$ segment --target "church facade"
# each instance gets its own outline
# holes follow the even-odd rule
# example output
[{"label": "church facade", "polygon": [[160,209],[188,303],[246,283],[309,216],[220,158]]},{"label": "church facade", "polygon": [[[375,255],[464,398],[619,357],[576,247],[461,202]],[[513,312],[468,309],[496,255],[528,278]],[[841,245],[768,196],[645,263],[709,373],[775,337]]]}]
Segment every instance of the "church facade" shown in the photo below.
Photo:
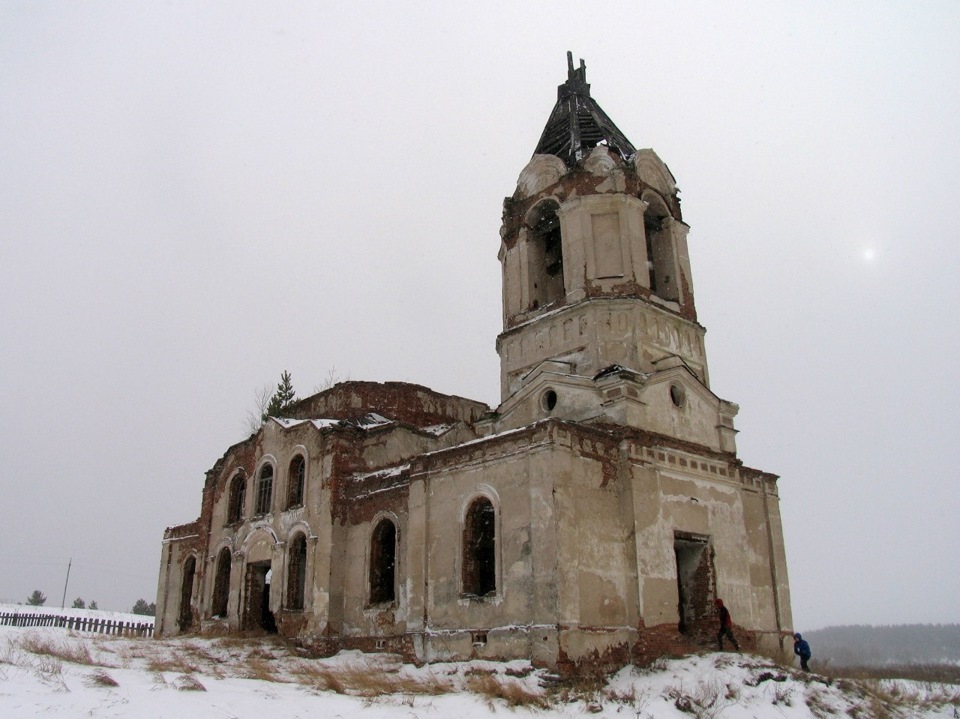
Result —
[{"label": "church facade", "polygon": [[715,599],[721,596],[735,619],[742,644],[773,646],[792,623],[776,475],[744,466],[736,454],[734,419],[739,408],[711,391],[702,327],[697,321],[687,236],[673,176],[652,149],[636,149],[591,97],[584,66],[568,57],[568,75],[531,160],[504,205],[499,256],[503,273],[503,330],[496,342],[501,364],[501,403],[497,408],[407,383],[344,382],[295,404],[285,417],[271,417],[255,435],[229,448],[206,474],[199,519],[164,533],[157,601],[157,633],[262,631],[280,633],[324,654],[347,648],[397,652],[415,661],[525,658],[556,669],[607,668],[711,644],[716,630]]}]

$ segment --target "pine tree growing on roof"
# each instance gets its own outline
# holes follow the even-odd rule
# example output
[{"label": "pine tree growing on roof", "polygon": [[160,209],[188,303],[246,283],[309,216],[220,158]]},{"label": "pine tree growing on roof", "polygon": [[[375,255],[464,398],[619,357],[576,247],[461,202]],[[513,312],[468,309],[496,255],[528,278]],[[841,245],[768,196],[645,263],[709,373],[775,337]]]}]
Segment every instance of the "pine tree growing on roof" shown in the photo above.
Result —
[{"label": "pine tree growing on roof", "polygon": [[297,400],[292,383],[291,375],[288,371],[284,371],[281,375],[281,379],[264,412],[261,418],[264,423],[269,416],[282,416],[285,411]]}]

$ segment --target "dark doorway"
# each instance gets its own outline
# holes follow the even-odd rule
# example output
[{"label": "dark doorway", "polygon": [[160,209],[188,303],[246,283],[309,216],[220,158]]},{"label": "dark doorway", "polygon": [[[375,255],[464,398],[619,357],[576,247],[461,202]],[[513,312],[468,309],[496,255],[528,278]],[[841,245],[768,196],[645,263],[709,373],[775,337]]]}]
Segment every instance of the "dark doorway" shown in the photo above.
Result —
[{"label": "dark doorway", "polygon": [[193,593],[193,589],[196,567],[196,559],[191,555],[184,563],[181,588],[181,593],[178,622],[179,631],[187,631],[193,626],[193,614],[191,605]]},{"label": "dark doorway", "polygon": [[681,633],[689,634],[695,632],[699,625],[712,616],[712,603],[715,593],[712,550],[708,536],[682,532],[675,532],[675,553],[677,569],[679,629]]},{"label": "dark doorway", "polygon": [[245,608],[242,628],[248,630],[260,630],[270,633],[276,633],[277,629],[274,617],[269,607],[269,601],[271,578],[271,565],[269,561],[248,564],[245,579]]}]

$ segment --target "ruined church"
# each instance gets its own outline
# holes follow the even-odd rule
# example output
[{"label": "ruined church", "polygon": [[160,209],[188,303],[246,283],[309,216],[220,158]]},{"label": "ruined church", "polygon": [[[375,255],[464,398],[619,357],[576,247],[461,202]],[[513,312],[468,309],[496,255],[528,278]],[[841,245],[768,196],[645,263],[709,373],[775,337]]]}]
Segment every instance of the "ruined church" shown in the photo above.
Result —
[{"label": "ruined church", "polygon": [[504,203],[498,257],[502,267],[502,331],[495,341],[500,360],[501,403],[496,407],[407,383],[347,381],[298,402],[283,417],[270,417],[257,433],[228,449],[205,475],[199,519],[164,531],[157,599],[157,635],[188,633],[276,632],[321,655],[349,648],[397,653],[412,661],[525,658],[554,669],[609,668],[714,644],[716,597],[731,609],[741,644],[775,646],[779,633],[792,625],[776,475],[745,466],[736,454],[735,404],[713,393],[701,325],[697,322],[688,238],[673,175],[652,149],[636,149],[592,97],[583,60],[577,68],[568,54],[568,75],[530,160]]}]

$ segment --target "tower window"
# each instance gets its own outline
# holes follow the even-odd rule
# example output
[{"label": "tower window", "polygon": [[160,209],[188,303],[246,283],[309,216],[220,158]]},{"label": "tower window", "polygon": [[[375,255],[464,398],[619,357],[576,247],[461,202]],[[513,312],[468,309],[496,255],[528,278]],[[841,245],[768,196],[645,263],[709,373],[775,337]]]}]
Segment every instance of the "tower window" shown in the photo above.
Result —
[{"label": "tower window", "polygon": [[287,608],[294,610],[302,610],[304,606],[306,565],[306,539],[302,533],[297,533],[290,546],[288,560],[287,595]]},{"label": "tower window", "polygon": [[644,228],[646,239],[648,282],[651,291],[660,298],[672,301],[679,301],[679,291],[675,261],[675,250],[670,227],[670,215],[663,202],[658,196],[646,192],[643,198],[649,203],[644,216]]},{"label": "tower window", "polygon": [[303,455],[296,455],[290,463],[288,474],[289,489],[288,494],[288,507],[298,506],[303,504],[306,464]]},{"label": "tower window", "polygon": [[272,493],[274,471],[272,465],[266,464],[261,471],[257,487],[256,515],[261,515],[269,513],[271,509]]},{"label": "tower window", "polygon": [[463,593],[480,597],[491,595],[496,592],[495,510],[490,500],[485,497],[479,497],[472,502],[466,514],[463,535]]},{"label": "tower window", "polygon": [[559,204],[553,200],[547,200],[537,205],[529,214],[527,218],[529,243],[528,248],[530,272],[531,308],[535,309],[563,299],[565,295],[563,266],[564,262],[560,220],[558,214]]},{"label": "tower window", "polygon": [[391,520],[384,518],[379,522],[374,530],[371,540],[370,567],[370,604],[376,604],[395,601],[396,539],[396,526]]}]

